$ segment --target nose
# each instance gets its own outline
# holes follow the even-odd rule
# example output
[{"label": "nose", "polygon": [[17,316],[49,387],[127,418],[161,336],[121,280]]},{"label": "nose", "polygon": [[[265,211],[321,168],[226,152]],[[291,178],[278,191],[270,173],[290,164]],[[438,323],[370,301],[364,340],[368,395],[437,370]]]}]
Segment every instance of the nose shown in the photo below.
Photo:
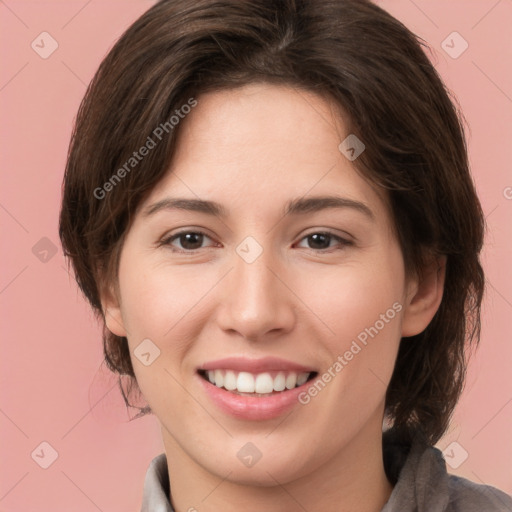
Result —
[{"label": "nose", "polygon": [[261,341],[270,337],[274,338],[282,335],[292,330],[295,320],[294,294],[287,285],[287,280],[285,267],[272,257],[269,250],[264,250],[256,260],[250,263],[235,253],[232,260],[234,267],[224,279],[222,296],[219,302],[219,309],[217,318],[218,324],[225,332],[236,333],[240,336],[251,341]]}]

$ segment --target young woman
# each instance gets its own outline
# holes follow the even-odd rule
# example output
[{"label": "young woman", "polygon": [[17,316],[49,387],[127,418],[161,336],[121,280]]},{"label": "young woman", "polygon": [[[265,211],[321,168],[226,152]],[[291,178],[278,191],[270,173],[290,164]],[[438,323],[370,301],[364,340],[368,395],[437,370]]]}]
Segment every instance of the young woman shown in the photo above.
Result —
[{"label": "young woman", "polygon": [[142,511],[190,511],[483,512],[512,510],[512,499],[501,491],[448,474],[441,452],[433,446],[445,432],[464,383],[466,345],[478,342],[484,277],[478,256],[483,242],[483,215],[468,169],[464,134],[457,110],[415,36],[385,11],[366,0],[228,0],[162,0],[152,7],[126,31],[103,61],[81,105],[72,138],[63,187],[59,234],[82,290],[103,323],[105,359],[113,371],[130,376],[149,406],[160,422],[165,452],[154,459],[146,475]]}]

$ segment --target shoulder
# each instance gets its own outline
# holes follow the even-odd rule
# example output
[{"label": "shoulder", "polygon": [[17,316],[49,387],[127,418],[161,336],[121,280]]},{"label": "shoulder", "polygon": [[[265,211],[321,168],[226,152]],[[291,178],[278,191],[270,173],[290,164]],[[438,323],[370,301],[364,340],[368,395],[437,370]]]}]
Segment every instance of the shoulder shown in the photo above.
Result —
[{"label": "shoulder", "polygon": [[420,436],[416,436],[412,442],[402,442],[397,434],[387,431],[384,435],[383,453],[386,472],[389,480],[394,486],[391,496],[381,512],[512,512],[512,497],[494,487],[476,483],[465,478],[448,473],[443,453],[436,447],[429,444]]},{"label": "shoulder", "polygon": [[512,512],[512,497],[497,488],[490,486],[476,483],[465,478],[453,475],[448,475],[448,489],[449,493],[451,510],[454,512],[478,512],[482,511],[489,512]]}]

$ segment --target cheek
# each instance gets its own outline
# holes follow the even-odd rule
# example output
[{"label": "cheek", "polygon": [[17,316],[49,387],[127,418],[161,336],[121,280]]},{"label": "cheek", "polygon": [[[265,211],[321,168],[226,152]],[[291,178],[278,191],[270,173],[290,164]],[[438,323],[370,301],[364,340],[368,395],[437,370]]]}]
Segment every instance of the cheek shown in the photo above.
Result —
[{"label": "cheek", "polygon": [[[332,330],[335,338],[350,339],[354,338],[378,322],[377,327],[383,331],[391,324],[396,325],[400,323],[400,303],[403,293],[403,279],[400,267],[394,268],[384,260],[366,265],[356,265],[349,267],[341,267],[336,271],[325,277],[324,286],[316,280],[317,287],[310,287],[314,292],[309,294],[311,307]],[[382,320],[386,328],[382,329]],[[381,314],[386,318],[381,320]],[[394,330],[399,333],[399,328]]]},{"label": "cheek", "polygon": [[[190,266],[175,266],[153,265],[135,260],[126,262],[120,276],[123,287],[121,291],[123,299],[122,313],[124,322],[128,332],[128,342],[134,371],[141,390],[148,400],[158,400],[164,390],[172,396],[177,397],[182,396],[182,391],[174,379],[183,380],[189,368],[184,362],[188,361],[187,355],[194,346],[196,340],[200,338],[206,320],[209,316],[207,295],[218,280],[216,274],[192,271]],[[148,346],[159,355],[150,366],[145,366],[137,357],[142,343],[147,343],[148,338],[153,345]],[[150,402],[152,408],[158,407]]]},{"label": "cheek", "polygon": [[[365,263],[340,268],[324,283],[330,287],[325,289],[323,294],[318,291],[312,297],[315,302],[311,307],[331,329],[332,336],[326,336],[324,340],[333,364],[342,355],[342,378],[338,379],[339,385],[351,389],[354,398],[384,392],[392,374],[401,336],[402,301],[404,281],[401,253],[397,246],[391,246],[388,251],[383,251],[376,257],[368,259]],[[376,390],[375,385],[379,385],[382,389]]]},{"label": "cheek", "polygon": [[182,276],[179,268],[166,268],[162,266],[153,266],[141,260],[137,261],[127,261],[122,277],[123,318],[133,338],[147,337],[159,340],[169,336],[178,326],[180,321],[188,319],[188,315],[201,298],[205,284],[191,278],[190,272],[186,273],[186,278]]},{"label": "cheek", "polygon": [[[171,396],[173,407],[186,407],[187,396],[178,382],[183,380],[181,363],[200,332],[201,326],[198,316],[201,312],[199,300],[211,286],[204,282],[198,289],[191,281],[189,272],[186,280],[179,269],[152,268],[147,265],[145,271],[140,270],[144,265],[140,262],[127,262],[122,275],[123,319],[128,329],[128,341],[132,363],[139,388],[153,411],[162,414]],[[138,356],[142,351],[141,346],[145,346],[144,353],[149,352],[152,361],[148,366]]]}]

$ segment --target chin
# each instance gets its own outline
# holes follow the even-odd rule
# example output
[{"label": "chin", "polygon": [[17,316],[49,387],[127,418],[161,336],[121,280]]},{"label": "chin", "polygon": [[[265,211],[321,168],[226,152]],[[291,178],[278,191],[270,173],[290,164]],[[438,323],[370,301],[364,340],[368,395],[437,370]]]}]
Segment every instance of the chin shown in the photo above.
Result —
[{"label": "chin", "polygon": [[[308,461],[299,459],[296,455],[301,453],[301,448],[292,444],[289,440],[286,444],[286,452],[283,451],[284,440],[276,440],[275,444],[257,440],[257,436],[254,437],[255,441],[251,443],[244,435],[243,439],[237,438],[232,440],[233,447],[220,450],[216,453],[211,454],[208,460],[204,460],[204,452],[202,456],[203,460],[198,462],[209,472],[236,484],[253,486],[270,487],[280,484],[285,484],[302,477],[306,475],[316,467],[313,460]],[[233,452],[234,456],[226,455]]]}]

